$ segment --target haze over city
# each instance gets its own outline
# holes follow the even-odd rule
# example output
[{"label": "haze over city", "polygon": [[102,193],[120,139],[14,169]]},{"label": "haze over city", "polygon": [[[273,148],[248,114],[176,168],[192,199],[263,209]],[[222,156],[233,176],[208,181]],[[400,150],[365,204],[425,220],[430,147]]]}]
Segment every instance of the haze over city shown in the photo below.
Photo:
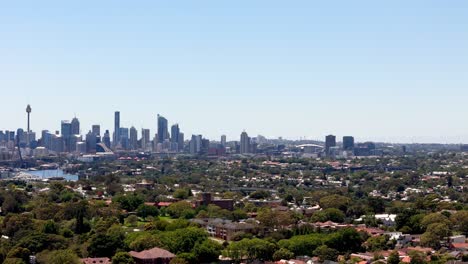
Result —
[{"label": "haze over city", "polygon": [[44,129],[59,130],[61,120],[79,117],[84,135],[93,123],[112,131],[114,111],[121,111],[121,125],[156,130],[156,114],[163,114],[171,123],[179,123],[186,134],[201,134],[211,139],[218,139],[223,134],[236,141],[243,129],[253,136],[260,134],[269,137],[323,139],[327,134],[354,135],[358,141],[468,143],[468,128],[466,104],[468,79],[468,31],[468,3],[464,1],[390,1],[385,3],[372,1],[347,2],[277,1],[169,1],[116,2],[112,1],[82,1],[75,3],[60,1],[29,1],[27,5],[14,1],[2,3],[0,10],[0,84],[2,116],[0,130],[15,129],[26,125],[24,107],[30,103],[32,107],[31,128],[38,132]]}]

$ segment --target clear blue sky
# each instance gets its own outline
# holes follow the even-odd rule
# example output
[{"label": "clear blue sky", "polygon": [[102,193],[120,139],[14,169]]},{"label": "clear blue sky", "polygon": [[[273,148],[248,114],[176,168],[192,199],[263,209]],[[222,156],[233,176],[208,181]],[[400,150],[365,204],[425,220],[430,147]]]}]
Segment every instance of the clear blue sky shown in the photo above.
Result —
[{"label": "clear blue sky", "polygon": [[468,142],[468,1],[411,0],[374,1],[278,1],[272,0],[200,1],[118,1],[114,0],[84,1],[35,1],[1,1],[0,9],[0,130],[25,127],[25,109],[27,102],[32,105],[32,128],[38,132],[42,129],[59,130],[60,120],[72,118],[75,114],[81,121],[84,134],[95,122],[112,131],[114,110],[121,110],[121,126],[156,129],[156,116],[159,112],[172,122],[178,122],[185,134],[200,133],[212,139],[226,133],[230,139],[237,139],[244,128],[252,136],[259,134],[274,137],[321,139],[327,134],[354,135],[357,139],[402,142]]}]

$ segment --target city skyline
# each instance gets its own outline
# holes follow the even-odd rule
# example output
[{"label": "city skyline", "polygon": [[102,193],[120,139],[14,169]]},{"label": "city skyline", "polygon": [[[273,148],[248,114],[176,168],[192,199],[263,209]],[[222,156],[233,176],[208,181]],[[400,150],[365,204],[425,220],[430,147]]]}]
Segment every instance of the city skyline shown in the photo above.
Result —
[{"label": "city skyline", "polygon": [[418,0],[381,3],[369,1],[331,3],[299,1],[294,5],[280,1],[239,1],[235,3],[210,1],[199,3],[145,2],[115,4],[109,1],[70,3],[52,1],[30,2],[26,9],[24,3],[6,2],[0,11],[0,30],[3,40],[0,44],[0,90],[2,97],[0,130],[26,128],[24,105],[32,104],[31,129],[37,132],[43,129],[60,130],[60,121],[76,115],[81,120],[83,128],[90,129],[92,124],[100,124],[103,131],[113,129],[113,111],[120,110],[122,127],[151,128],[151,135],[156,130],[156,113],[160,113],[172,123],[180,123],[188,139],[193,134],[201,134],[211,139],[217,139],[225,133],[230,141],[246,129],[251,136],[260,134],[272,138],[282,137],[292,139],[307,138],[321,141],[325,135],[354,135],[357,141],[408,143],[468,143],[468,115],[465,104],[468,93],[468,60],[467,3],[462,1],[443,2]]}]

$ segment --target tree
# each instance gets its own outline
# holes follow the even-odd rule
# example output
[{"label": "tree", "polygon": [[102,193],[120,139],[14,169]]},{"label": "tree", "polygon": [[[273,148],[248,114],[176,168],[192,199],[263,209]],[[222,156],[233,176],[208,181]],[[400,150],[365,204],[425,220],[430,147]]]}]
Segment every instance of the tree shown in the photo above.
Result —
[{"label": "tree", "polygon": [[451,223],[447,217],[440,213],[432,213],[428,215],[427,215],[421,220],[421,224],[424,229],[426,229],[430,226],[429,225],[436,223],[441,223],[446,225],[450,227]]},{"label": "tree", "polygon": [[238,242],[231,243],[226,249],[224,253],[226,256],[231,258],[234,262],[239,262],[245,257],[250,261],[254,260],[258,260],[263,261],[271,260],[273,255],[276,250],[277,246],[273,243],[257,238],[252,239],[244,239]]},{"label": "tree", "polygon": [[129,225],[133,227],[136,227],[138,222],[138,217],[135,215],[132,215],[128,216],[125,220],[125,222]]},{"label": "tree", "polygon": [[408,254],[411,259],[410,264],[423,264],[425,263],[425,259],[426,255],[423,253],[416,251],[410,251]]},{"label": "tree", "polygon": [[43,228],[43,232],[49,234],[58,234],[59,232],[59,225],[52,220],[50,220],[45,223]]},{"label": "tree", "polygon": [[156,236],[149,233],[143,233],[145,234],[139,236],[135,239],[129,244],[129,248],[134,251],[138,252],[154,248],[155,247],[159,247],[163,246],[161,240]]},{"label": "tree", "polygon": [[31,253],[27,248],[19,247],[15,247],[8,252],[7,258],[11,258],[12,259],[17,258],[21,259],[26,262],[30,261],[29,260],[29,255],[30,257]]},{"label": "tree", "polygon": [[321,260],[319,261],[323,262],[327,260],[332,261],[336,261],[339,253],[337,250],[330,248],[325,245],[323,245],[319,247],[313,252],[315,256],[316,256]]},{"label": "tree", "polygon": [[88,251],[91,256],[98,257],[106,257],[114,255],[118,249],[122,249],[124,246],[124,242],[125,235],[120,226],[112,226],[105,234],[98,233],[91,237],[90,242],[88,247]]},{"label": "tree", "polygon": [[365,244],[366,244],[366,247],[369,252],[373,252],[382,250],[386,250],[388,246],[389,238],[388,236],[373,236],[368,239]]},{"label": "tree", "polygon": [[28,263],[23,260],[24,259],[18,258],[6,258],[3,263],[4,264],[25,264]]},{"label": "tree", "polygon": [[38,255],[37,259],[39,264],[79,264],[81,263],[79,258],[78,257],[73,251],[69,250],[59,250],[57,251],[45,251]]},{"label": "tree", "polygon": [[347,208],[350,204],[351,200],[347,197],[339,195],[331,195],[321,198],[319,203],[321,207],[326,209],[329,208],[335,208],[345,212],[347,211]]},{"label": "tree", "polygon": [[460,232],[465,235],[468,235],[468,211],[466,210],[462,211],[459,211],[455,213],[450,216],[450,219],[456,230]]},{"label": "tree", "polygon": [[195,210],[192,208],[192,204],[189,203],[185,201],[182,201],[171,204],[167,209],[167,211],[171,217],[176,218],[184,218],[188,219],[193,218],[195,214]]},{"label": "tree", "polygon": [[133,258],[129,253],[125,252],[119,252],[115,254],[113,258],[112,256],[112,264],[134,264],[135,262]]},{"label": "tree", "polygon": [[276,251],[273,255],[273,259],[276,261],[283,260],[289,260],[294,258],[295,257],[294,253],[285,248],[280,248],[280,249]]},{"label": "tree", "polygon": [[144,203],[144,198],[139,195],[135,193],[131,194],[125,195],[119,195],[115,197],[114,196],[113,202],[118,203],[122,209],[132,212],[136,210],[140,205]]},{"label": "tree", "polygon": [[216,242],[212,240],[208,239],[204,241],[196,244],[193,250],[194,254],[195,254],[197,259],[198,259],[198,263],[209,263],[217,261],[220,255],[223,248],[222,245],[217,242]]},{"label": "tree", "polygon": [[400,263],[400,259],[398,251],[394,250],[396,251],[392,251],[387,260],[387,264],[398,264]]},{"label": "tree", "polygon": [[158,216],[159,212],[157,208],[154,206],[147,205],[145,204],[141,204],[137,209],[137,215],[145,219],[149,216],[153,216],[154,217]]},{"label": "tree", "polygon": [[178,254],[191,251],[197,243],[204,241],[208,236],[205,230],[200,228],[188,227],[190,228],[179,229],[174,231],[161,233],[160,238],[165,248],[167,248],[171,253]]}]

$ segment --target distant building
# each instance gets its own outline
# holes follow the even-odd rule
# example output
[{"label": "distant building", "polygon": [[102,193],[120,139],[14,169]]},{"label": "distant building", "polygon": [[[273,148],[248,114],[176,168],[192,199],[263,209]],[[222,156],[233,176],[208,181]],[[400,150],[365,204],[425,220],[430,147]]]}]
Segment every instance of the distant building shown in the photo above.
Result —
[{"label": "distant building", "polygon": [[335,147],[336,145],[336,136],[332,135],[328,135],[327,137],[326,135],[325,146],[325,152],[328,154],[330,150],[330,148]]},{"label": "distant building", "polygon": [[243,154],[250,153],[250,138],[246,132],[242,132],[240,142],[240,154]]},{"label": "distant building", "polygon": [[130,129],[129,147],[132,150],[134,150],[138,149],[138,136],[136,128],[132,126]]},{"label": "distant building", "polygon": [[71,147],[71,146],[72,126],[70,121],[64,120],[61,123],[61,133],[64,143],[64,150],[65,152],[69,152],[72,151],[73,147]]},{"label": "distant building", "polygon": [[167,119],[162,116],[158,115],[157,117],[158,131],[158,143],[165,143],[163,142],[167,139],[169,139],[168,130],[168,123]]},{"label": "distant building", "polygon": [[142,129],[141,142],[141,146],[144,151],[151,150],[150,130],[151,129]]},{"label": "distant building", "polygon": [[74,117],[71,122],[71,134],[74,135],[79,135],[80,133],[80,124],[79,120],[75,117]]},{"label": "distant building", "polygon": [[221,145],[224,147],[226,147],[227,139],[226,135],[222,135],[221,138]]},{"label": "distant building", "polygon": [[183,151],[184,149],[184,133],[179,133],[178,143],[178,147],[179,151]]},{"label": "distant building", "polygon": [[202,135],[192,135],[192,137],[189,145],[189,150],[191,154],[198,154],[201,152],[202,142]]},{"label": "distant building", "polygon": [[96,135],[96,136],[100,136],[101,134],[100,129],[100,125],[92,125],[92,133]]},{"label": "distant building", "polygon": [[179,152],[178,151],[180,150],[179,143],[180,129],[178,124],[174,124],[171,128],[171,140],[170,138],[171,146],[171,150]]},{"label": "distant building", "polygon": [[129,149],[129,129],[127,128],[121,127],[119,131],[120,138],[119,141],[119,146],[123,149]]},{"label": "distant building", "polygon": [[114,114],[114,134],[113,143],[114,147],[118,145],[119,145],[120,137],[121,139],[120,132],[120,112],[118,111],[117,110]]},{"label": "distant building", "polygon": [[132,251],[128,253],[134,258],[135,264],[168,264],[177,256],[172,253],[166,250],[159,248],[154,248],[152,249],[139,252]]},{"label": "distant building", "polygon": [[350,136],[344,136],[343,139],[343,150],[348,151],[350,151],[354,149],[354,137]]},{"label": "distant building", "polygon": [[97,140],[97,135],[95,134],[91,131],[90,130],[86,136],[86,153],[96,153],[96,144],[98,143]]},{"label": "distant building", "polygon": [[110,134],[109,130],[106,130],[105,132],[102,140],[105,145],[107,148],[111,148],[111,145]]},{"label": "distant building", "polygon": [[230,220],[220,219],[192,219],[191,222],[199,225],[205,229],[211,237],[214,237],[228,241],[230,241],[239,233],[254,234],[256,230],[255,226],[251,224],[246,223],[242,222],[234,222]]}]

